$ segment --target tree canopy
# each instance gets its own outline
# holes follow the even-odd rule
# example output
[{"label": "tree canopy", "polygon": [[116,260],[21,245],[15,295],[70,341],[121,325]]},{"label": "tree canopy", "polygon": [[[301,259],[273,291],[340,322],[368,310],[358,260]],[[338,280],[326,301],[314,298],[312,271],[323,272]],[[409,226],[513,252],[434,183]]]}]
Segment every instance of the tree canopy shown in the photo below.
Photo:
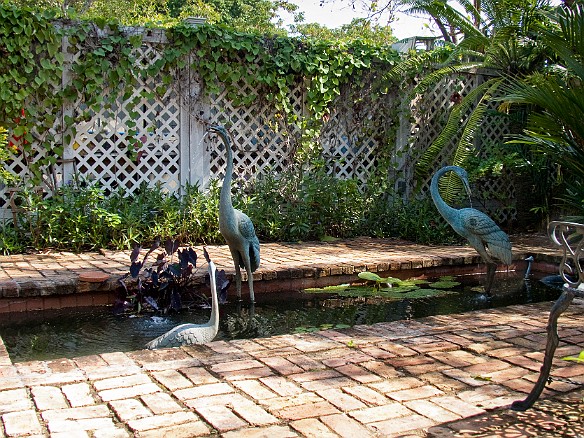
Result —
[{"label": "tree canopy", "polygon": [[378,25],[366,19],[360,18],[354,20],[350,23],[335,29],[331,29],[316,23],[299,23],[293,26],[291,30],[301,36],[305,37],[321,39],[348,41],[358,39],[377,45],[391,44],[397,40],[394,36],[390,27]]},{"label": "tree canopy", "polygon": [[[295,14],[298,7],[287,0],[111,0],[12,0],[17,5],[39,8],[53,8],[60,9],[65,16],[92,19],[107,19],[114,18],[123,24],[146,24],[150,23],[158,25],[170,24],[187,17],[203,17],[210,24],[224,24],[242,31],[273,32],[283,32],[279,18],[281,12]],[[296,20],[301,18],[295,15]]]}]

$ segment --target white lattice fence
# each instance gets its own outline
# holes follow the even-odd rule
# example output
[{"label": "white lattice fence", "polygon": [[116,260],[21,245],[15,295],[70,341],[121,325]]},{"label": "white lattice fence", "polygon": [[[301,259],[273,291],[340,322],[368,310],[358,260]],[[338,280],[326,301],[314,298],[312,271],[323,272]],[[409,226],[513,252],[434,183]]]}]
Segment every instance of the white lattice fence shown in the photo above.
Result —
[{"label": "white lattice fence", "polygon": [[[144,97],[158,86],[154,78],[149,78],[145,81],[139,78],[131,96],[118,96],[112,108],[103,108],[97,112],[91,112],[91,117],[88,121],[77,126],[77,132],[65,153],[66,158],[75,160],[78,173],[87,179],[98,181],[107,192],[115,191],[119,188],[132,192],[142,184],[153,186],[159,183],[166,191],[175,192],[181,187],[180,163],[181,153],[181,107],[178,87],[168,87],[164,96],[152,97]],[[135,51],[136,63],[145,67],[160,58],[159,42],[155,41],[146,42]],[[74,111],[85,110],[83,102],[79,101],[72,105]],[[130,112],[125,108],[133,108],[129,103],[139,98],[139,104]],[[118,90],[105,90],[105,93],[114,93]],[[135,148],[133,143],[137,140],[139,147]]]},{"label": "white lattice fence", "polygon": [[[290,132],[281,115],[276,109],[273,103],[268,102],[260,93],[256,102],[248,107],[234,105],[224,90],[209,99],[207,121],[212,124],[218,124],[228,126],[234,142],[234,181],[244,184],[250,181],[255,177],[271,172],[280,173],[292,162],[298,139],[298,132]],[[226,165],[226,153],[222,143],[210,139],[207,144],[209,179],[223,178]],[[304,96],[302,85],[298,84],[290,90],[290,99],[292,108],[298,117],[302,114]],[[242,78],[238,86],[240,95],[248,95],[257,92]]]},{"label": "white lattice fence", "polygon": [[[70,144],[65,145],[65,164],[55,172],[59,184],[65,183],[77,172],[84,178],[98,181],[109,193],[119,188],[132,192],[143,184],[150,186],[159,184],[168,192],[176,192],[188,182],[205,187],[210,179],[222,179],[225,169],[225,151],[222,144],[204,136],[206,122],[228,125],[235,142],[234,165],[234,178],[241,183],[249,182],[256,176],[271,172],[280,173],[291,163],[299,141],[299,132],[292,132],[275,106],[260,95],[250,107],[235,106],[224,91],[210,98],[203,98],[195,71],[175,71],[175,78],[163,96],[147,94],[161,85],[153,78],[139,81],[131,96],[119,97],[112,107],[89,113],[87,121],[76,126],[77,131]],[[413,123],[406,117],[394,114],[396,99],[403,99],[406,94],[398,89],[378,99],[370,99],[371,93],[366,89],[356,92],[353,85],[346,86],[332,108],[321,135],[320,141],[329,172],[341,178],[354,178],[364,184],[379,163],[380,149],[395,140],[395,147],[390,153],[395,165],[390,174],[404,198],[410,196],[414,185],[413,172],[415,164],[445,125],[452,102],[451,98],[454,92],[464,95],[482,81],[478,75],[455,76],[427,91],[421,98],[405,104],[410,106]],[[144,68],[160,58],[164,42],[163,35],[154,33],[145,38],[142,46],[135,51],[136,62]],[[300,117],[304,114],[305,86],[300,82],[290,89],[290,99],[294,113]],[[485,124],[482,137],[498,139],[506,132],[505,127],[498,122]],[[486,183],[496,193],[513,196],[511,184],[495,181]],[[15,174],[24,176],[27,168],[18,156],[10,165]],[[513,219],[513,214],[497,203],[485,206],[502,212],[498,220]],[[454,147],[454,142],[436,159],[435,168],[447,162]],[[63,110],[65,115],[86,110],[80,100]],[[242,79],[238,86],[240,95],[248,95],[256,91]],[[125,109],[125,104],[135,98],[140,100],[133,113]],[[137,160],[127,149],[134,140],[138,140]],[[74,63],[78,55],[73,51],[67,61]],[[429,181],[424,181],[422,193],[427,192]],[[397,140],[387,137],[397,129]],[[1,209],[6,213],[6,196]],[[103,90],[110,94],[116,90]]]},{"label": "white lattice fence", "polygon": [[[409,140],[408,153],[403,154],[398,166],[399,172],[403,177],[405,189],[404,197],[408,198],[413,194],[415,184],[419,184],[417,194],[424,196],[428,195],[432,175],[428,175],[424,181],[418,183],[414,177],[414,168],[420,159],[440,133],[446,124],[451,110],[457,100],[471,91],[487,79],[481,74],[469,73],[448,77],[433,86],[422,95],[413,100],[410,105],[412,123],[405,132]],[[500,223],[507,222],[516,219],[515,196],[515,191],[510,174],[504,174],[498,177],[484,178],[479,182],[481,196],[475,199],[476,207],[482,209]],[[479,150],[488,142],[501,143],[508,132],[508,124],[506,120],[500,117],[487,116],[481,126],[480,132],[477,137]],[[441,150],[432,163],[431,168],[436,169],[450,163],[458,142],[454,138]],[[402,138],[401,143],[407,143]]]},{"label": "white lattice fence", "polygon": [[349,84],[341,88],[341,94],[336,100],[332,108],[329,120],[324,125],[320,140],[323,151],[323,157],[327,163],[329,174],[342,178],[353,178],[365,185],[378,164],[379,150],[387,140],[387,132],[391,130],[391,125],[396,122],[387,118],[387,111],[393,107],[395,96],[390,94],[374,99],[369,98],[373,95],[365,90],[361,93],[353,94],[355,91]]}]

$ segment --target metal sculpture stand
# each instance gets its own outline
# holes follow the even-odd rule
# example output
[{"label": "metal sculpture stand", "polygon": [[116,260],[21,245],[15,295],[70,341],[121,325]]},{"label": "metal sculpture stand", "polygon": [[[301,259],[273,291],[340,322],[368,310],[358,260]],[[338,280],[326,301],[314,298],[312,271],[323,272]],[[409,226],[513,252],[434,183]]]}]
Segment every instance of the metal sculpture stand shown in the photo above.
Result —
[{"label": "metal sculpture stand", "polygon": [[511,409],[519,411],[524,411],[530,408],[540,396],[545,386],[550,380],[550,375],[554,354],[559,342],[559,337],[557,331],[557,321],[560,315],[569,307],[575,296],[584,297],[584,290],[580,287],[584,285],[584,276],[582,263],[584,256],[584,225],[575,223],[555,221],[550,223],[548,233],[553,242],[562,248],[563,254],[559,272],[565,282],[562,294],[554,304],[550,312],[547,328],[547,340],[544,358],[539,377],[531,391],[524,400],[512,402]]}]

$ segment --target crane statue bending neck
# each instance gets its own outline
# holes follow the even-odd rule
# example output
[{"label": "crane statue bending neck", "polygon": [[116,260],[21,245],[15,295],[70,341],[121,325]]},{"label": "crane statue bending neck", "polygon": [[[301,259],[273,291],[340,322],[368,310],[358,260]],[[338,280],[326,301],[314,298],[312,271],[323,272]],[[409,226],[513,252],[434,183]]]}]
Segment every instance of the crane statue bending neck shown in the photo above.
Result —
[{"label": "crane statue bending neck", "polygon": [[211,315],[209,321],[203,324],[194,324],[188,323],[179,325],[169,331],[146,344],[147,349],[175,347],[198,344],[204,344],[212,341],[218,333],[219,321],[219,308],[216,284],[216,268],[212,261],[209,261],[209,266],[208,270],[210,278],[212,307],[211,308]]},{"label": "crane statue bending neck", "polygon": [[430,192],[435,205],[442,216],[458,234],[467,239],[470,245],[476,250],[487,265],[487,280],[484,291],[489,295],[497,265],[494,259],[498,259],[507,265],[512,264],[512,255],[511,244],[506,233],[502,231],[492,219],[485,214],[473,208],[456,209],[448,205],[440,196],[438,182],[443,175],[450,171],[454,172],[461,180],[467,193],[471,195],[466,171],[459,166],[446,166],[436,172],[431,181]]},{"label": "crane statue bending neck", "polygon": [[222,140],[226,148],[227,158],[225,174],[220,194],[219,215],[219,228],[231,252],[235,268],[237,297],[241,301],[241,268],[246,269],[250,299],[253,304],[255,300],[253,285],[253,273],[258,267],[260,263],[260,245],[251,219],[244,213],[233,207],[231,196],[231,185],[233,170],[233,157],[230,136],[224,126],[209,126],[208,131],[217,133]]}]

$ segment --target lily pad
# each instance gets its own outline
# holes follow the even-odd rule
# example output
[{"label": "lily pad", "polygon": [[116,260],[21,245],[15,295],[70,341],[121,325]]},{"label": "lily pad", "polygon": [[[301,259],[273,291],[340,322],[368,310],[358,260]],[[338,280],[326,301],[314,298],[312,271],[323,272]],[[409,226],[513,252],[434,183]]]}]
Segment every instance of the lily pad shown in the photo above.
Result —
[{"label": "lily pad", "polygon": [[380,276],[376,274],[371,272],[365,271],[366,272],[362,272],[358,273],[358,277],[363,280],[379,282],[382,280]]},{"label": "lily pad", "polygon": [[398,284],[400,286],[407,286],[418,285],[427,284],[431,283],[427,280],[421,279],[409,279],[405,280],[400,280]]},{"label": "lily pad", "polygon": [[402,293],[409,292],[414,290],[419,289],[419,287],[414,285],[405,285],[401,284],[398,286],[394,286],[385,288],[381,288],[381,291],[384,291],[396,293]]},{"label": "lily pad", "polygon": [[[305,294],[306,293],[338,293],[343,291],[351,287],[353,287],[349,284],[343,284],[339,285],[333,286],[328,286],[321,288],[310,288],[304,289]],[[369,289],[371,288],[366,288]]]},{"label": "lily pad", "polygon": [[377,274],[367,271],[362,272],[358,273],[358,277],[361,279],[368,281],[373,281],[377,283],[381,283],[396,284],[400,283],[402,280],[392,277],[387,277],[385,278],[381,277]]},{"label": "lily pad", "polygon": [[450,294],[457,293],[457,292],[449,290],[438,289],[422,288],[417,289],[413,290],[404,293],[396,292],[390,292],[390,298],[399,299],[413,299],[433,297],[442,296]]},{"label": "lily pad", "polygon": [[429,283],[432,288],[441,289],[450,289],[461,285],[461,283],[456,281],[441,280],[433,283]]}]

